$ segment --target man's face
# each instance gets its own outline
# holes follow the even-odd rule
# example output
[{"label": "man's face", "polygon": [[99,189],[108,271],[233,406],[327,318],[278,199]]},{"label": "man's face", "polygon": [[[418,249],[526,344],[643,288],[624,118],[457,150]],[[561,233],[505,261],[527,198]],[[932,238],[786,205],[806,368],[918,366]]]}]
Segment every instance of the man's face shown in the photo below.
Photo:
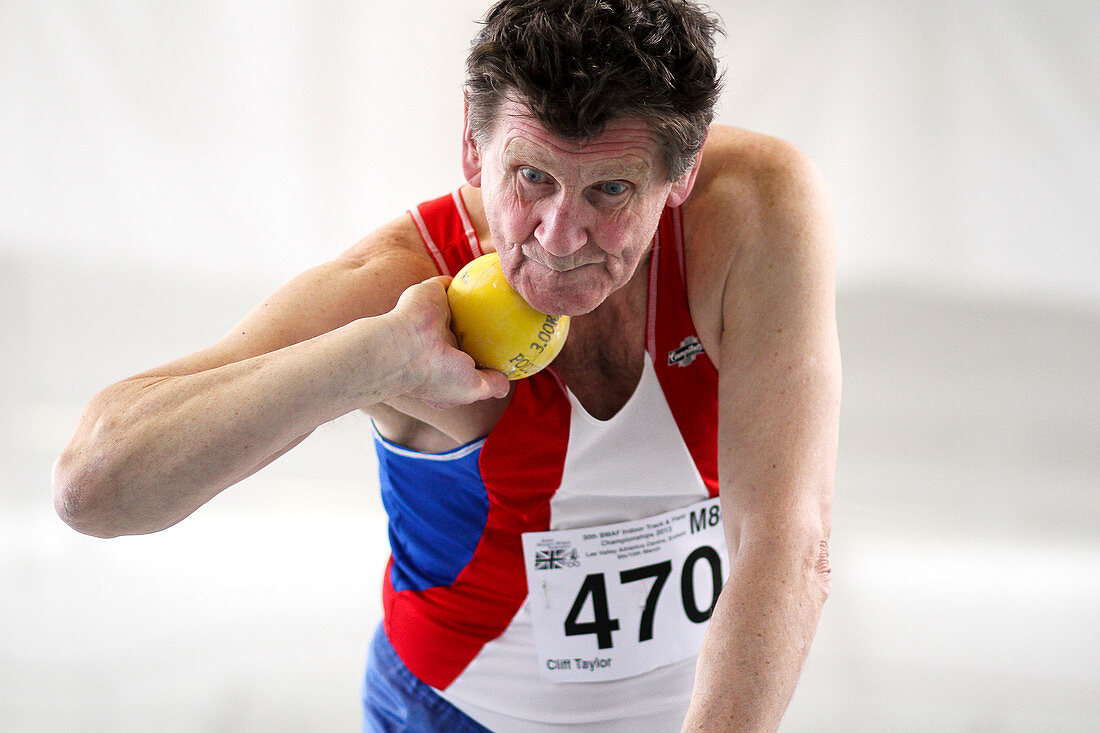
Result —
[{"label": "man's face", "polygon": [[628,119],[611,124],[601,136],[581,146],[548,133],[519,102],[507,101],[502,107],[491,138],[480,146],[467,134],[464,141],[464,167],[469,182],[480,187],[491,236],[506,278],[533,307],[547,313],[577,315],[590,312],[631,278],[648,251],[665,203],[680,204],[690,188],[690,182],[668,182],[658,139],[646,123]]}]

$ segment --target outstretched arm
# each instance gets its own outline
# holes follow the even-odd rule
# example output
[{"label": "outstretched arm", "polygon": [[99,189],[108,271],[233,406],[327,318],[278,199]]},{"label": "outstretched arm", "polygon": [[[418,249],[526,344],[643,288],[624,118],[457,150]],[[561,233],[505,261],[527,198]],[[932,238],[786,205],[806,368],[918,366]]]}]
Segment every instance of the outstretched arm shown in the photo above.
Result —
[{"label": "outstretched arm", "polygon": [[396,246],[385,236],[376,234],[336,261],[307,272],[277,291],[222,340],[206,350],[107,387],[88,404],[72,439],[54,466],[53,490],[58,515],[79,531],[102,537],[158,531],[183,519],[225,488],[254,473],[308,436],[316,427],[343,414],[404,395],[442,408],[507,394],[508,382],[500,373],[475,369],[472,360],[453,346],[443,278],[433,278],[430,264]]},{"label": "outstretched arm", "polygon": [[736,235],[720,297],[722,321],[719,333],[719,472],[722,510],[732,570],[711,618],[697,670],[696,684],[684,731],[775,731],[790,701],[813,638],[829,588],[828,542],[838,429],[840,365],[834,310],[834,236],[827,198],[819,174],[799,152],[776,140],[761,140],[758,150],[741,159],[755,161],[753,175],[710,184],[709,195],[739,202],[714,213],[715,235],[725,230]]}]

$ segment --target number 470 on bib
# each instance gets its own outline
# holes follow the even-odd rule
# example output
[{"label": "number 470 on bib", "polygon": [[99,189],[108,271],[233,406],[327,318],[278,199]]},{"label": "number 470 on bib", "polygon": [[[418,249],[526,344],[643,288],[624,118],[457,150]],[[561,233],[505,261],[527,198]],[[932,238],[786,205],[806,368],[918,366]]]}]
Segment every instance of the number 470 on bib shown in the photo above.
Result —
[{"label": "number 470 on bib", "polygon": [[[698,624],[709,620],[722,588],[722,563],[719,551],[708,545],[702,545],[691,552],[685,559],[679,574],[679,605],[688,621]],[[599,572],[586,575],[564,621],[564,636],[596,635],[598,649],[603,650],[614,648],[613,632],[620,630],[620,620],[611,616],[605,572]],[[652,564],[623,570],[617,574],[620,586],[652,579],[641,613],[637,640],[644,643],[654,637],[654,618],[668,579],[674,573],[671,559]],[[696,592],[696,566],[703,562],[709,569],[709,599],[701,608]],[[582,614],[591,599],[591,620],[580,621]]]}]

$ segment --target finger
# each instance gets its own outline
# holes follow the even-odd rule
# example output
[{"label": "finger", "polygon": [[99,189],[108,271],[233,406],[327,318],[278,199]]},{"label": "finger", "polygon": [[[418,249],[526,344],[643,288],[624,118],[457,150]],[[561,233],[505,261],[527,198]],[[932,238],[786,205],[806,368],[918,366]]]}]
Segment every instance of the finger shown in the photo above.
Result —
[{"label": "finger", "polygon": [[450,275],[436,275],[424,281],[426,283],[434,283],[440,285],[445,291],[448,287],[453,279]]},{"label": "finger", "polygon": [[497,370],[491,369],[478,369],[479,374],[481,374],[489,396],[493,398],[501,398],[507,396],[511,388],[511,383],[503,373]]}]

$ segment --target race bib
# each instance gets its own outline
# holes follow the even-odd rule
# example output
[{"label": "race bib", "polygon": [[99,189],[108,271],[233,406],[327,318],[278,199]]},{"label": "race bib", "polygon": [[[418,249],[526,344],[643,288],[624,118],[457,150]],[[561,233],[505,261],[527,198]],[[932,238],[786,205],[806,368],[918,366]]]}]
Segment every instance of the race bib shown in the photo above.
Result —
[{"label": "race bib", "polygon": [[553,682],[593,682],[625,678],[697,655],[708,620],[729,571],[718,497],[694,505],[644,519],[582,529],[527,533],[522,536],[532,616],[541,674]]}]

